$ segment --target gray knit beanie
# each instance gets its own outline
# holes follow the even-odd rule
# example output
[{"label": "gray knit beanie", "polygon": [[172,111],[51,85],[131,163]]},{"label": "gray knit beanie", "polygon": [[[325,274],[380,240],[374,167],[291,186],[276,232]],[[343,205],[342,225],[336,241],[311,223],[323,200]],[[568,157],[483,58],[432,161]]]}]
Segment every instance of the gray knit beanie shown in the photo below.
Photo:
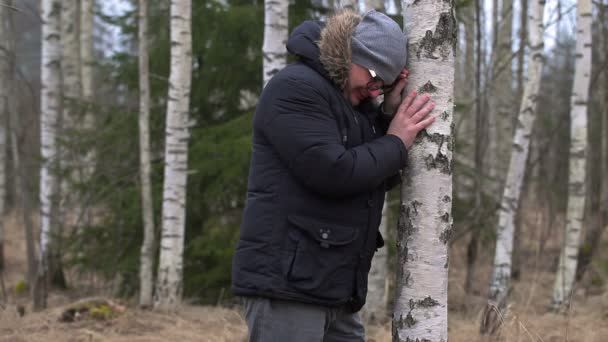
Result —
[{"label": "gray knit beanie", "polygon": [[392,84],[396,79],[406,64],[407,56],[407,38],[397,23],[386,15],[371,9],[365,14],[360,23],[356,27],[351,40],[352,58],[352,62],[360,65],[375,72],[386,84]]}]

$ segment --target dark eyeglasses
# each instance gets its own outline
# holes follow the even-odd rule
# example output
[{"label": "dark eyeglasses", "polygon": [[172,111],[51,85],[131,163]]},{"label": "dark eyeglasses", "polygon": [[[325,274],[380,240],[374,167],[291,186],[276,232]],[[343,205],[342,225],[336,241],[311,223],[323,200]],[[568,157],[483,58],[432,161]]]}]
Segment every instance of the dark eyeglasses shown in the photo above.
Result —
[{"label": "dark eyeglasses", "polygon": [[388,85],[384,85],[384,82],[378,77],[374,77],[367,83],[366,87],[369,92],[380,90],[380,94],[383,94],[392,90],[392,89],[395,85],[395,83]]}]

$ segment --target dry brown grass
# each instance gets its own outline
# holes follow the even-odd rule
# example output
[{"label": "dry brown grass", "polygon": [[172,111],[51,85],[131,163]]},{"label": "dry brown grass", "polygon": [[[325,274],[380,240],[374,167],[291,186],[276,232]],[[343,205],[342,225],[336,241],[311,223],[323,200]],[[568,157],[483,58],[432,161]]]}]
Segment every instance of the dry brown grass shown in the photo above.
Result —
[{"label": "dry brown grass", "polygon": [[[106,321],[85,320],[72,323],[62,323],[58,321],[64,307],[75,300],[73,293],[54,293],[49,300],[51,309],[38,313],[29,313],[27,298],[12,295],[8,306],[0,312],[0,342],[11,341],[174,341],[182,342],[197,341],[245,341],[247,332],[245,324],[238,310],[217,307],[183,306],[177,313],[171,314],[139,310],[131,306],[119,317]],[[559,247],[557,236],[562,227],[558,226],[542,229],[542,222],[533,214],[522,234],[524,248],[521,280],[513,283],[510,305],[498,337],[493,340],[513,342],[557,342],[561,341],[608,342],[608,297],[606,289],[592,286],[587,279],[577,285],[570,310],[564,314],[555,314],[548,309],[554,278],[555,264]],[[465,272],[465,258],[466,240],[454,244],[450,257],[449,292],[449,336],[451,342],[461,342],[490,341],[479,336],[479,322],[491,269],[492,251],[486,249],[480,254],[474,294],[466,295],[463,288]],[[25,245],[21,228],[13,216],[8,216],[6,253],[8,257],[6,280],[9,288],[25,277]],[[389,322],[382,325],[367,325],[368,342],[391,342],[391,327]],[[17,314],[17,305],[25,305],[27,314],[22,318]]]}]

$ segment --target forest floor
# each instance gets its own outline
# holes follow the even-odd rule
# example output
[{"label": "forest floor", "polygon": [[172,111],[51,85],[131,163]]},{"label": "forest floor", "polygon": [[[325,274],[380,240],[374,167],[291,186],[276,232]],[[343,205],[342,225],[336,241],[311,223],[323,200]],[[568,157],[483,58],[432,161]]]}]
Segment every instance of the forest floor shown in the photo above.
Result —
[{"label": "forest floor", "polygon": [[[0,342],[43,341],[214,341],[246,341],[247,328],[237,307],[183,305],[177,313],[171,314],[140,310],[130,303],[120,303],[126,306],[126,310],[114,318],[106,320],[83,319],[72,323],[61,322],[60,318],[66,307],[81,297],[100,293],[53,292],[49,299],[49,309],[32,314],[27,295],[16,294],[15,288],[25,277],[26,264],[24,236],[13,216],[9,216],[6,235],[5,254],[7,258],[7,265],[4,277],[9,301],[0,310]],[[569,341],[608,342],[608,278],[596,263],[585,278],[577,284],[570,309],[566,313],[556,314],[548,310],[559,249],[559,243],[555,233],[562,228],[545,229],[537,217],[531,216],[535,229],[523,228],[521,239],[523,248],[521,279],[513,283],[509,309],[500,332],[500,341],[539,341],[548,342]],[[463,287],[466,270],[466,238],[454,243],[450,257],[449,292],[449,337],[451,342],[484,341],[479,335],[479,320],[485,304],[485,296],[491,269],[492,252],[488,250],[480,251],[473,293],[467,296]],[[367,325],[367,341],[391,341],[391,324],[387,323]],[[602,252],[604,260],[608,260],[608,249],[605,244]],[[22,317],[19,313],[19,307],[24,307],[25,313]]]}]

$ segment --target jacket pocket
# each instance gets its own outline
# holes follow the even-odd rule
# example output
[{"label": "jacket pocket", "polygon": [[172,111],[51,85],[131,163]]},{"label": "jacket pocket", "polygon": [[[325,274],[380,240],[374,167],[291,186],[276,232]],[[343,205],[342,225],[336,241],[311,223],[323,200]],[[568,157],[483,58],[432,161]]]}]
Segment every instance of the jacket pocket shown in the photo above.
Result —
[{"label": "jacket pocket", "polygon": [[295,248],[286,273],[286,277],[290,286],[310,295],[327,300],[345,300],[351,297],[354,292],[356,263],[357,257],[356,240],[360,231],[355,227],[350,227],[322,221],[304,216],[292,215],[287,217],[290,224],[288,235]]}]

